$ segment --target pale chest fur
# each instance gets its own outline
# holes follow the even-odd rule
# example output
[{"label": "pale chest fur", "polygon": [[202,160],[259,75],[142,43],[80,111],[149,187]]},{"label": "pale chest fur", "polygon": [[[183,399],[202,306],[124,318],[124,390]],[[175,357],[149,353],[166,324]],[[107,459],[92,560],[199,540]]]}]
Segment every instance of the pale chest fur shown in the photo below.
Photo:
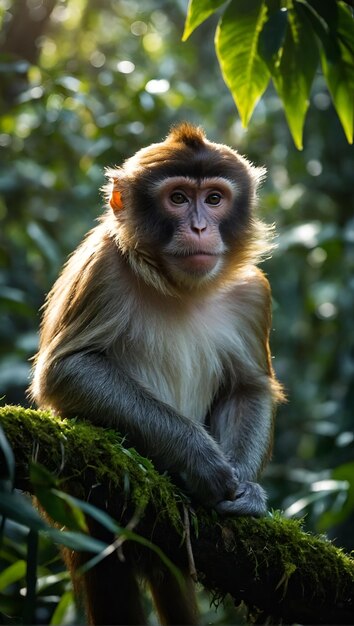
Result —
[{"label": "pale chest fur", "polygon": [[120,364],[136,381],[160,400],[168,404],[184,415],[202,423],[221,382],[225,367],[231,355],[243,350],[241,336],[239,332],[237,316],[226,298],[221,297],[210,302],[188,308],[181,313],[177,310],[150,307],[148,312],[137,303],[127,324],[125,331],[115,343],[114,354]]}]

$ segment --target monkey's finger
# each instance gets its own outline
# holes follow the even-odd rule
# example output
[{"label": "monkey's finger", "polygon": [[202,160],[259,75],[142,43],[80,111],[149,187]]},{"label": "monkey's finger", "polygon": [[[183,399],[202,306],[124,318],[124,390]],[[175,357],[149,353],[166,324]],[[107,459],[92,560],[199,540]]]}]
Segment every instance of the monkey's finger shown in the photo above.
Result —
[{"label": "monkey's finger", "polygon": [[254,501],[246,500],[242,499],[238,499],[230,501],[222,501],[218,503],[215,507],[216,511],[221,515],[226,516],[228,515],[233,516],[241,516],[245,515],[249,516],[260,517],[266,514],[267,510],[265,504],[258,501]]},{"label": "monkey's finger", "polygon": [[239,484],[236,494],[236,498],[233,500],[225,500],[218,503],[215,508],[221,515],[250,515],[258,517],[263,515],[267,512],[266,504],[267,500],[265,491],[262,488],[258,483],[249,482],[245,482]]},{"label": "monkey's finger", "polygon": [[242,498],[245,494],[246,490],[245,485],[244,483],[241,483],[238,487],[236,491],[235,496],[233,499],[237,499]]},{"label": "monkey's finger", "polygon": [[231,487],[233,488],[228,488],[224,495],[225,499],[225,501],[231,501],[235,500],[236,497],[237,499],[238,488],[236,487]]}]

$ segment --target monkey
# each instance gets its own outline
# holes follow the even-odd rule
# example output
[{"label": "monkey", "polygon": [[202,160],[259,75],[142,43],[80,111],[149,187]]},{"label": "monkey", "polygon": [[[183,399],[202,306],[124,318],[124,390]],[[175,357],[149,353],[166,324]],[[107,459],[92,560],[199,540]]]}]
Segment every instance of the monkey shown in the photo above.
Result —
[{"label": "monkey", "polygon": [[[222,514],[260,516],[266,513],[266,493],[257,481],[271,454],[275,408],[284,395],[272,367],[269,340],[271,317],[271,294],[269,282],[257,265],[272,248],[272,229],[255,215],[258,188],[266,173],[230,147],[209,141],[202,128],[185,122],[173,127],[163,141],[141,149],[119,167],[108,168],[104,213],[67,262],[46,300],[30,392],[32,398],[41,408],[49,408],[67,417],[83,417],[98,425],[116,428],[140,453],[150,458],[158,470],[180,477],[191,499]],[[111,555],[85,576],[89,624],[145,624],[133,567]],[[198,624],[193,587],[187,573],[183,594],[171,575],[166,572],[149,577],[161,624]]]}]

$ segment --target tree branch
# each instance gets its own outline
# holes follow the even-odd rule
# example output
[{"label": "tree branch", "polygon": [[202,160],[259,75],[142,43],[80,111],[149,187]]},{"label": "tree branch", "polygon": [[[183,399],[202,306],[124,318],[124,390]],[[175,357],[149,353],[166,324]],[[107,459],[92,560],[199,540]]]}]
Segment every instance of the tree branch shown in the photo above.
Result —
[{"label": "tree branch", "polygon": [[[226,519],[200,508],[194,513],[191,508],[190,542],[199,579],[208,590],[220,597],[230,594],[237,606],[242,600],[261,622],[269,616],[275,621],[288,623],[317,624],[354,624],[354,561],[324,539],[314,537],[303,532],[298,522],[284,519],[279,515],[262,519],[244,518]],[[87,499],[97,483],[103,485],[109,495],[105,500],[109,502],[108,512],[119,517],[127,508],[127,484],[129,488],[128,498],[133,511],[137,506],[145,511],[136,531],[156,544],[173,560],[185,548],[180,541],[184,533],[183,504],[187,500],[167,477],[157,473],[149,461],[122,447],[122,439],[116,432],[73,420],[62,420],[49,412],[7,406],[0,409],[0,422],[13,448],[16,459],[16,486],[31,491],[28,476],[28,464],[34,457],[63,480],[65,489]]]}]

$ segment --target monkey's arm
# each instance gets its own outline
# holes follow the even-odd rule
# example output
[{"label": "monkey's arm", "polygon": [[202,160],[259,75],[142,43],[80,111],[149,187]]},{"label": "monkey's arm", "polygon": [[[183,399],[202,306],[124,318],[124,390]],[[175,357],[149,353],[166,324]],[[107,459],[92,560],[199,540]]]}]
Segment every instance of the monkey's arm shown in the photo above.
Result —
[{"label": "monkey's arm", "polygon": [[261,272],[257,271],[250,282],[242,286],[237,295],[237,307],[235,311],[244,346],[242,362],[239,355],[235,355],[228,373],[210,412],[210,423],[211,433],[219,443],[224,453],[233,465],[239,485],[236,499],[228,503],[221,503],[218,508],[222,513],[260,514],[264,513],[266,506],[265,492],[256,482],[272,451],[274,413],[276,404],[282,397],[280,385],[276,382],[271,365],[271,360],[268,340],[271,320],[271,302],[269,285]]},{"label": "monkey's arm", "polygon": [[237,385],[230,393],[229,397],[219,400],[211,415],[211,431],[219,443],[225,454],[233,466],[238,484],[236,499],[220,503],[217,508],[220,513],[229,514],[240,514],[263,515],[266,510],[266,494],[257,482],[260,473],[270,455],[272,446],[273,414],[274,410],[270,391],[266,387],[263,389],[252,386],[250,382],[247,386]]},{"label": "monkey's arm", "polygon": [[43,406],[48,406],[67,416],[80,415],[98,424],[114,427],[124,435],[127,434],[128,440],[142,452],[153,459],[159,469],[184,474],[190,489],[202,503],[213,506],[219,501],[234,497],[237,485],[231,464],[227,460],[220,447],[202,426],[181,415],[169,406],[159,401],[141,387],[113,360],[103,354],[84,352],[80,352],[54,360],[48,366],[48,360],[42,368],[38,364],[37,385],[40,390],[38,401]]}]

